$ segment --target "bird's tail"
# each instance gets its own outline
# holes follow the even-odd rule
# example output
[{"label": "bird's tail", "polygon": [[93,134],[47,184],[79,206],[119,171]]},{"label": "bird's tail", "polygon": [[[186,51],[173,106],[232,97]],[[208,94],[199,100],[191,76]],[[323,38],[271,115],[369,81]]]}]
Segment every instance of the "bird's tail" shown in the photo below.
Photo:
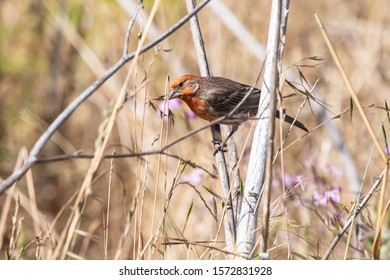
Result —
[{"label": "bird's tail", "polygon": [[[304,124],[292,117],[286,114],[284,116],[284,121],[286,121],[288,123],[292,124],[297,127],[305,131],[306,132],[308,132],[308,130],[304,125]],[[280,113],[277,109],[276,113],[276,117],[280,119],[281,119],[280,114]]]}]

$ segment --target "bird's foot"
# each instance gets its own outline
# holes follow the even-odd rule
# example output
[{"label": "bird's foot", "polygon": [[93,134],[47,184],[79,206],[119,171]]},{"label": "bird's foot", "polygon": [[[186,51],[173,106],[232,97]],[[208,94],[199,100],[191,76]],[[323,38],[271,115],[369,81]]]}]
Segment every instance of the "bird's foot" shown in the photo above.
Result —
[{"label": "bird's foot", "polygon": [[212,141],[212,142],[216,148],[215,147],[214,154],[213,153],[214,157],[219,151],[223,152],[227,152],[226,146],[227,148],[227,146],[225,142],[217,141]]}]

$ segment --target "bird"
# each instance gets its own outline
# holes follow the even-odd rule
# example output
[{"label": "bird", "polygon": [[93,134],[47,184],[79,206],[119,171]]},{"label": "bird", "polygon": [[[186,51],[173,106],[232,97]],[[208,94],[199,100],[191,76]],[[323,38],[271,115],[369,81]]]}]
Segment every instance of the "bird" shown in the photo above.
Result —
[{"label": "bird", "polygon": [[[185,102],[192,111],[200,118],[211,122],[225,116],[227,116],[217,123],[227,125],[231,125],[232,129],[230,133],[222,143],[222,147],[226,144],[228,139],[237,131],[241,123],[254,117],[257,113],[260,99],[261,90],[223,77],[212,76],[202,77],[187,74],[178,78],[172,82],[168,96],[169,100],[178,98]],[[307,132],[308,130],[304,124],[292,117],[286,114],[283,120]],[[276,117],[280,119],[280,112],[276,110]],[[164,95],[157,98],[160,100],[164,99]],[[242,101],[242,103],[238,108],[237,106]],[[251,89],[251,93],[247,94]]]}]

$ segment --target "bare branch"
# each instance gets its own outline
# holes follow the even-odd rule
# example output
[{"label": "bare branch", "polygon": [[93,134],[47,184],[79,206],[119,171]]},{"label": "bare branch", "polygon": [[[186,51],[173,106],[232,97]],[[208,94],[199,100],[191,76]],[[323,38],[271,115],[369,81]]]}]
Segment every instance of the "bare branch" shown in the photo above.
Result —
[{"label": "bare branch", "polygon": [[[272,155],[272,151],[273,143],[273,126],[275,115],[275,98],[278,87],[278,65],[280,42],[280,32],[281,28],[280,24],[281,6],[280,1],[274,0],[272,6],[270,24],[267,47],[267,54],[265,66],[264,80],[259,105],[258,116],[269,116],[260,118],[257,122],[250,156],[245,187],[237,233],[237,252],[244,258],[250,258],[255,247],[258,213],[258,207],[265,178],[266,165],[268,152]],[[268,179],[272,175],[268,172]],[[270,165],[270,160],[267,165]]]},{"label": "bare branch", "polygon": [[[216,161],[216,165],[218,169],[222,191],[226,201],[225,205],[227,213],[224,219],[225,236],[227,249],[229,252],[233,252],[236,237],[235,228],[234,212],[232,208],[232,198],[230,190],[230,182],[223,150],[218,149],[221,142],[221,132],[219,124],[214,124],[211,128],[214,144],[217,149],[217,153],[215,155]],[[209,67],[199,24],[196,16],[190,20],[192,34],[198,58],[199,68],[200,66],[200,72],[202,76],[210,76],[211,72]],[[186,0],[187,8],[189,12],[195,8],[195,4],[194,0]]]},{"label": "bare branch", "polygon": [[134,14],[131,21],[129,22],[128,27],[126,32],[126,36],[124,42],[123,56],[125,56],[127,55],[129,50],[130,34],[133,26],[137,17],[139,10],[143,5],[143,0],[138,0],[138,3],[134,12]]}]

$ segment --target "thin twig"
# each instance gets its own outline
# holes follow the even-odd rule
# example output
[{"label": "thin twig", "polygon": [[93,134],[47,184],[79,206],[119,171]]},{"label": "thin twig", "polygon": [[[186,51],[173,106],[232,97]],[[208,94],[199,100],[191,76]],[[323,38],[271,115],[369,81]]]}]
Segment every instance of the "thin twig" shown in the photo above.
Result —
[{"label": "thin twig", "polygon": [[356,106],[371,137],[384,163],[388,163],[388,159],[376,136],[359,100],[348,77],[332,43],[323,24],[322,23],[317,13],[314,13],[314,16],[320,28],[320,30],[329,49],[339,71]]},{"label": "thin twig", "polygon": [[[107,198],[106,217],[103,216],[103,221],[104,229],[103,227],[104,247],[104,259],[107,260],[108,258],[108,244],[110,216],[110,211],[111,211],[110,207],[111,203],[111,193],[113,176],[114,166],[114,158],[112,158],[110,162],[109,181],[108,183]],[[113,156],[115,153],[114,151]]]},{"label": "thin twig", "polygon": [[380,184],[383,178],[384,172],[384,170],[376,180],[372,187],[361,202],[345,224],[341,231],[336,235],[335,239],[334,239],[325,253],[322,258],[323,260],[327,260],[340,240],[341,238],[352,223],[364,208],[367,203]]},{"label": "thin twig", "polygon": [[123,55],[124,56],[128,55],[130,38],[130,34],[133,26],[137,17],[139,10],[143,5],[143,0],[138,0],[138,3],[134,12],[134,14],[131,21],[129,23],[127,28],[126,35],[124,42]]}]

